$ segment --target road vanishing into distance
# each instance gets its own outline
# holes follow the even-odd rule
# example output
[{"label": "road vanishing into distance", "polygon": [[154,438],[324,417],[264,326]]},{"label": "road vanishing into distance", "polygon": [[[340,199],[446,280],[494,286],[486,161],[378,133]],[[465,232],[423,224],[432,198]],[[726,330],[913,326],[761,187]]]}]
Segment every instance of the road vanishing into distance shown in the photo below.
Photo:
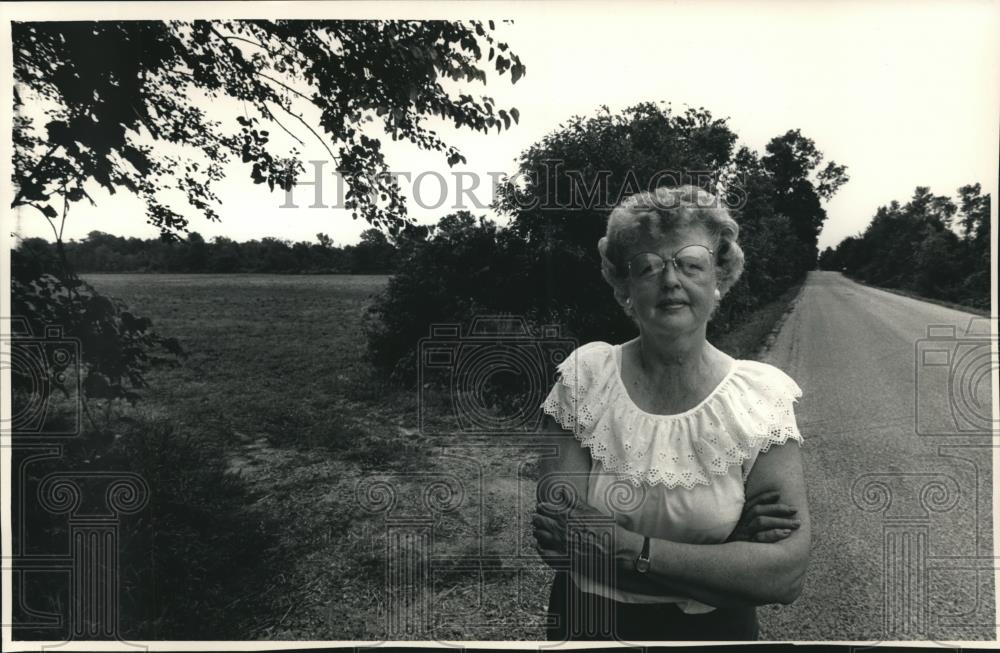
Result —
[{"label": "road vanishing into distance", "polygon": [[998,368],[990,353],[988,319],[858,284],[835,272],[812,272],[765,360],[788,372],[804,391],[795,411],[801,433],[812,523],[812,555],[805,590],[793,605],[760,607],[761,639],[802,640],[946,640],[995,639],[992,497],[991,378]]}]

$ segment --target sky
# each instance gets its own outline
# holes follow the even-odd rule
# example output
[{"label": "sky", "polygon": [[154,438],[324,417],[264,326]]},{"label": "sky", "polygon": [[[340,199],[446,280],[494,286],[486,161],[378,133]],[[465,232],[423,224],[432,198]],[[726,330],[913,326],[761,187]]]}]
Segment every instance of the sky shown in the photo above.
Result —
[{"label": "sky", "polygon": [[[455,172],[472,173],[483,181],[473,195],[484,205],[491,200],[489,173],[514,172],[518,155],[573,115],[592,116],[602,104],[616,111],[643,101],[665,101],[681,112],[687,106],[707,108],[715,117],[727,117],[741,144],[761,152],[770,139],[797,127],[830,159],[847,166],[850,180],[825,207],[829,216],[819,241],[822,249],[863,230],[879,205],[906,201],[918,185],[955,198],[958,186],[978,182],[995,193],[1000,109],[1000,19],[998,2],[809,2],[694,2],[633,3],[557,2],[549,3],[463,4],[400,3],[274,6],[220,3],[223,9],[157,7],[162,17],[240,11],[284,17],[475,17],[512,18],[514,24],[499,24],[497,37],[508,42],[528,69],[517,85],[491,74],[487,85],[467,84],[464,91],[492,96],[500,107],[518,107],[521,121],[508,131],[486,135],[443,125],[439,133],[463,152],[469,163],[449,169],[443,156],[382,138],[391,170],[409,172],[410,215],[422,223],[433,223],[459,203]],[[284,194],[253,185],[245,168],[235,164],[218,188],[220,223],[189,213],[191,229],[206,237],[225,236],[239,241],[267,236],[312,241],[322,231],[340,245],[355,242],[367,224],[336,208],[311,208],[314,188],[298,188],[292,196],[299,209],[283,208]],[[125,236],[156,237],[157,230],[144,222],[142,204],[122,193],[111,196],[96,190],[97,208],[76,204],[65,226],[64,238],[81,238],[94,229]],[[52,236],[51,228],[35,210],[29,208],[15,215],[13,230],[21,236]],[[334,167],[324,149],[304,132],[303,160],[324,162],[327,173]],[[241,109],[223,103],[210,107],[217,117],[231,120]],[[323,198],[330,205],[336,196],[333,175],[326,174]],[[464,204],[474,212],[494,217],[488,209],[476,210],[466,194]],[[411,200],[415,186],[424,207]]]}]

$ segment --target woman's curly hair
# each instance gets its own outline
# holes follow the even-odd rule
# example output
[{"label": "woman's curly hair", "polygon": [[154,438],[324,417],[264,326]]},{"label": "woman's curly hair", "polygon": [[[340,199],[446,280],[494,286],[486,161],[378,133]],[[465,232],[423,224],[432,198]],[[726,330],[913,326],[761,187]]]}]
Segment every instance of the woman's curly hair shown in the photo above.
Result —
[{"label": "woman's curly hair", "polygon": [[624,307],[628,294],[628,279],[626,253],[631,246],[645,238],[657,239],[670,230],[696,224],[701,225],[715,242],[715,252],[719,292],[724,296],[739,278],[743,271],[744,255],[738,243],[739,226],[715,195],[696,186],[686,185],[672,188],[662,186],[653,191],[646,191],[625,198],[609,215],[606,234],[598,243],[602,264],[602,275],[613,289],[616,300]]}]

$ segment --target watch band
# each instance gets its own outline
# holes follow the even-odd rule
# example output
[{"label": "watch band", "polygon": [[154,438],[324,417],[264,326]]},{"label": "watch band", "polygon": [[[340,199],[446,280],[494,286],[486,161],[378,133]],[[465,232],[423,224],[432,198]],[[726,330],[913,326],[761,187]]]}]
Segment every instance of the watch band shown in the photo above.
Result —
[{"label": "watch band", "polygon": [[643,542],[642,550],[634,562],[635,570],[639,573],[645,573],[649,571],[650,565],[650,560],[649,556],[650,552],[650,538],[645,535]]}]

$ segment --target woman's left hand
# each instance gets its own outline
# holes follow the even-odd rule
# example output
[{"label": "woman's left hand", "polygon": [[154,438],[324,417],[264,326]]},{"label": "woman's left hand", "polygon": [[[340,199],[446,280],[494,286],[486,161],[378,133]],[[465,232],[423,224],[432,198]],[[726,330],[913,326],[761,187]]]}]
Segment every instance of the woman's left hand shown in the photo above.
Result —
[{"label": "woman's left hand", "polygon": [[[536,513],[532,516],[533,534],[536,540],[536,548],[543,559],[552,567],[556,560],[568,557],[572,560],[577,560],[591,568],[595,565],[615,565],[616,548],[620,551],[624,544],[623,539],[627,532],[616,520],[583,501],[576,501],[572,507],[546,502],[537,503]],[[574,529],[575,537],[569,538],[570,526]]]}]

